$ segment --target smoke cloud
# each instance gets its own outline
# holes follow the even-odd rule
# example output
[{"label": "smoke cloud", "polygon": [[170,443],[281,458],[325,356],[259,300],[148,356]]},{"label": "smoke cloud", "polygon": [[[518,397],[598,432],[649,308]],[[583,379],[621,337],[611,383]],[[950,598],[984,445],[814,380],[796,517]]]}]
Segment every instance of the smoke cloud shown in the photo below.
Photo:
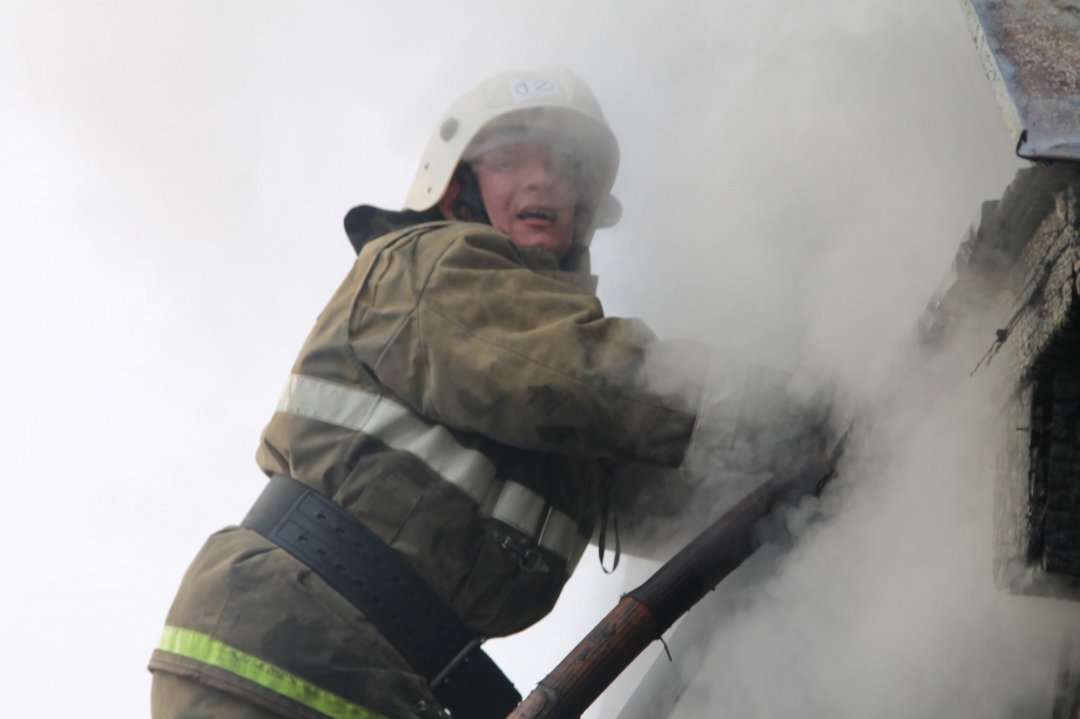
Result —
[{"label": "smoke cloud", "polygon": [[[864,402],[871,420],[821,507],[810,500],[784,517],[797,538],[771,576],[736,579],[714,606],[715,633],[703,658],[694,646],[682,667],[701,666],[673,716],[830,716],[963,717],[1047,715],[1062,635],[1078,627],[1074,604],[1009,596],[995,589],[991,572],[994,465],[1004,429],[1000,373],[1010,371],[1006,362],[968,378],[1002,318],[971,316],[969,330],[945,356],[901,360],[925,304],[944,273],[980,200],[998,197],[1018,164],[1006,155],[1011,145],[967,41],[957,8],[832,2],[811,11],[786,3],[724,4],[725,24],[702,46],[681,49],[688,63],[715,67],[725,86],[714,94],[696,86],[673,105],[695,109],[657,122],[670,128],[644,185],[634,176],[625,192],[642,194],[627,206],[641,210],[625,227],[647,227],[633,257],[617,259],[625,273],[641,273],[631,298],[614,289],[615,296],[672,333],[698,336],[772,366],[812,368],[841,378],[843,386]],[[988,149],[966,151],[957,144],[971,142]],[[601,715],[623,701],[612,696]]]},{"label": "smoke cloud", "polygon": [[[623,222],[594,240],[593,266],[608,313],[644,317],[662,336],[696,338],[781,369],[805,366],[836,376],[858,397],[875,394],[948,263],[980,200],[999,196],[1018,164],[958,9],[934,0],[869,0],[676,2],[646,8],[615,1],[542,3],[296,2],[289,0],[118,2],[84,7],[55,0],[9,0],[0,34],[0,236],[0,312],[5,330],[7,518],[0,535],[8,548],[0,628],[6,638],[4,716],[145,716],[150,684],[144,665],[184,568],[208,533],[241,518],[262,482],[250,457],[301,340],[351,261],[340,218],[355,203],[399,206],[429,133],[446,106],[481,78],[509,69],[559,64],[574,69],[593,86],[621,142]],[[827,522],[814,523],[742,610],[720,623],[693,697],[742,716],[773,716],[797,706],[803,714],[965,716],[1037,686],[1059,614],[1075,608],[1002,596],[990,588],[986,417],[978,383],[964,383],[948,403],[897,409],[847,467]],[[620,581],[604,580],[588,556],[552,617],[522,636],[491,644],[493,653],[523,690],[539,680],[617,599]],[[615,717],[633,673],[588,715]],[[640,562],[619,575],[625,583],[650,571]],[[721,714],[686,703],[687,716]]]},{"label": "smoke cloud", "polygon": [[[672,716],[773,716],[796,712],[810,717],[995,717],[1050,716],[1056,668],[1064,637],[1080,628],[1073,603],[1011,596],[994,589],[992,573],[992,526],[995,465],[1005,430],[999,385],[1012,368],[1004,361],[969,379],[966,359],[978,355],[981,334],[973,333],[942,357],[917,357],[910,369],[894,374],[890,390],[875,399],[840,475],[821,502],[806,500],[783,517],[796,540],[766,573],[745,581],[738,599],[701,607],[715,618],[715,629],[697,675]],[[980,330],[994,325],[971,318]]]}]

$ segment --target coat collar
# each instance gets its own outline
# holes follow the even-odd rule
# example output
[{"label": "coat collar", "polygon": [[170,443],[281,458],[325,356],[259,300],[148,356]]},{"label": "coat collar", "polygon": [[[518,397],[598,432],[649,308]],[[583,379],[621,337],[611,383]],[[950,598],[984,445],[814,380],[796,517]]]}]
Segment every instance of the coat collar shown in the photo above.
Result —
[{"label": "coat collar", "polygon": [[[444,219],[437,208],[421,212],[408,210],[392,211],[368,205],[361,205],[351,209],[345,216],[344,223],[346,233],[357,255],[366,243],[381,236],[410,226]],[[587,271],[587,262],[585,268],[572,270],[560,269],[558,260],[547,250],[523,248],[522,253],[528,267],[542,274],[567,283],[589,294],[595,294],[598,278]],[[571,248],[581,254],[579,248]],[[581,262],[575,262],[579,267]]]},{"label": "coat collar", "polygon": [[437,208],[422,212],[408,210],[400,211],[390,211],[368,205],[353,207],[346,215],[344,221],[345,230],[351,244],[358,255],[365,244],[374,239],[390,232],[410,226],[444,219]]}]

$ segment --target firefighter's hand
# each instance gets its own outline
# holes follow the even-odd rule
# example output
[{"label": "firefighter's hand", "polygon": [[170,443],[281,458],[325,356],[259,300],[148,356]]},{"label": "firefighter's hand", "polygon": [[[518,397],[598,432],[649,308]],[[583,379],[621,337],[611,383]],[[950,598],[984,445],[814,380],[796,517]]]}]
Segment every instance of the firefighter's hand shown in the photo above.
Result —
[{"label": "firefighter's hand", "polygon": [[[838,398],[837,383],[805,372],[783,373],[763,367],[753,367],[749,372],[737,413],[725,422],[713,422],[724,430],[710,433],[708,417],[703,416],[687,461],[695,475],[708,475],[724,470],[750,474],[764,473],[788,477],[795,483],[815,474],[822,475],[828,471],[829,454],[839,434],[833,426],[833,410]],[[711,409],[706,406],[701,412],[705,416]]]}]

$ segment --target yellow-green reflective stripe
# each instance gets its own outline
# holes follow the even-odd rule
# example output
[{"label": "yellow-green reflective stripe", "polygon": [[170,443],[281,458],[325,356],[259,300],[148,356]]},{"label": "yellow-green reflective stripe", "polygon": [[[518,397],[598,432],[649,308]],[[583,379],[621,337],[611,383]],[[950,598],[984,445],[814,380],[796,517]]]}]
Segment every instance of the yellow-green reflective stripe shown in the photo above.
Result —
[{"label": "yellow-green reflective stripe", "polygon": [[166,625],[158,645],[159,650],[175,654],[226,670],[306,706],[336,719],[386,719],[383,715],[376,713],[311,684],[294,675],[256,657],[229,646],[203,633]]}]

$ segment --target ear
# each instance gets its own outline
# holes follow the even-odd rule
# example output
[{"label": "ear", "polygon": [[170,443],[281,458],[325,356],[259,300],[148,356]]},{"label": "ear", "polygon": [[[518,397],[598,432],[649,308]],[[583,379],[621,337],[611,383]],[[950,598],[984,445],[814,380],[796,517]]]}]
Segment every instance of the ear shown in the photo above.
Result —
[{"label": "ear", "polygon": [[458,219],[453,212],[454,203],[461,191],[460,184],[455,176],[450,181],[445,192],[437,204],[437,206],[445,219],[450,220]]}]

